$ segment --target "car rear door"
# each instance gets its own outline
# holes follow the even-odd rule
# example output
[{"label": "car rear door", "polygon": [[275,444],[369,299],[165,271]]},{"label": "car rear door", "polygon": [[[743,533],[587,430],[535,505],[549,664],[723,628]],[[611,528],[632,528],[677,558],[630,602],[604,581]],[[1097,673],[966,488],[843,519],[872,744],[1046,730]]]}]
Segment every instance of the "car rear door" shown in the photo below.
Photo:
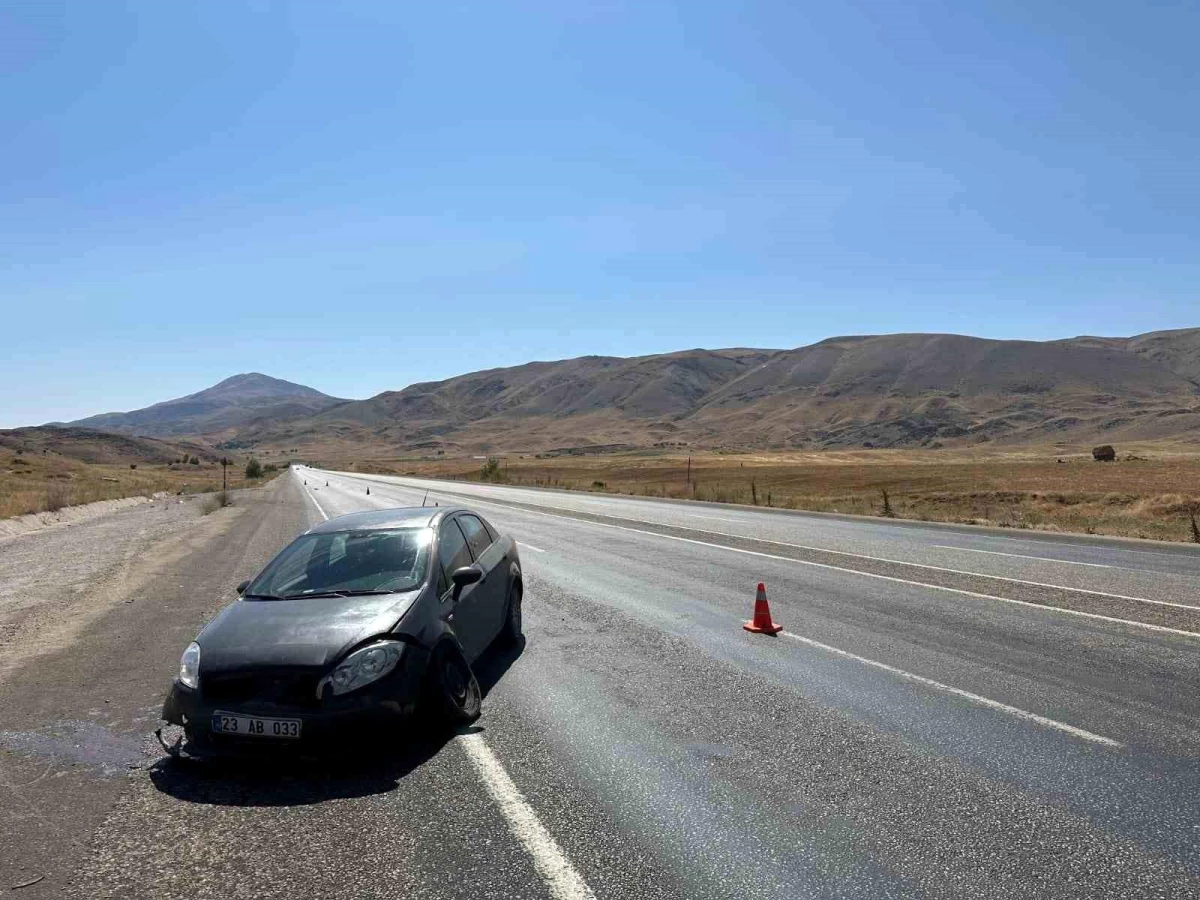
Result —
[{"label": "car rear door", "polygon": [[503,548],[493,538],[481,520],[473,514],[463,513],[455,517],[462,529],[475,562],[484,572],[484,577],[478,584],[479,619],[486,634],[485,647],[499,632],[505,620],[507,596],[507,579]]},{"label": "car rear door", "polygon": [[452,518],[441,525],[438,538],[438,557],[443,573],[438,585],[442,590],[443,617],[450,622],[468,660],[473,660],[491,640],[492,636],[487,625],[481,618],[485,613],[488,605],[484,600],[484,581],[463,587],[455,598],[451,576],[456,569],[472,564],[473,558],[465,537],[457,522]]}]

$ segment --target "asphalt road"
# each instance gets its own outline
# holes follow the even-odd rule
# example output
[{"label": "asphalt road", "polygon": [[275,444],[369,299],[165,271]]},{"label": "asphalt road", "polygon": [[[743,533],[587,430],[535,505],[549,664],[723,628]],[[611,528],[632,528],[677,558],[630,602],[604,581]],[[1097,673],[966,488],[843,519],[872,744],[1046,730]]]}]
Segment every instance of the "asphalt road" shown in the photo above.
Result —
[{"label": "asphalt road", "polygon": [[[27,739],[0,745],[10,807],[25,811],[0,850],[24,856],[9,878],[44,870],[52,877],[21,892],[26,896],[730,898],[857,897],[1180,897],[1200,893],[1200,580],[1200,555],[1185,547],[980,531],[626,498],[304,471],[283,478],[170,567],[173,577],[140,611],[121,603],[60,656],[39,656],[0,684],[1,728]],[[527,579],[524,651],[480,661],[485,713],[473,729],[444,743],[414,741],[323,767],[186,766],[134,751],[191,629],[293,532],[326,516],[420,502],[471,505],[520,541]],[[53,733],[55,709],[83,719],[102,691],[135,713],[106,723],[129,773],[114,775],[29,738]],[[773,638],[743,632],[758,581],[764,581],[783,634]],[[103,672],[122,660],[121,679]]]}]

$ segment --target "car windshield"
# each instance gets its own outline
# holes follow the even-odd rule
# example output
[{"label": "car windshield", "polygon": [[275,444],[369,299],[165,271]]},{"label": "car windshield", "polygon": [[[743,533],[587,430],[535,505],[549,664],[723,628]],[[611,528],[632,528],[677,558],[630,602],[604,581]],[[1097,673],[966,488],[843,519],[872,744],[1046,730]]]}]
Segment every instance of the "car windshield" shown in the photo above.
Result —
[{"label": "car windshield", "polygon": [[248,587],[244,596],[289,599],[333,593],[392,592],[411,590],[421,584],[425,576],[432,534],[428,528],[404,528],[386,530],[327,532],[302,535],[286,548]]}]

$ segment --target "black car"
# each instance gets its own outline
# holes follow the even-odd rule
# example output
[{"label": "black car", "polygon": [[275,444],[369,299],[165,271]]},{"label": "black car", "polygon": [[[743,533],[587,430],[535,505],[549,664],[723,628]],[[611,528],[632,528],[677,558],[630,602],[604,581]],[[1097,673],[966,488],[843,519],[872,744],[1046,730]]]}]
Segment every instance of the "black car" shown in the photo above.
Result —
[{"label": "black car", "polygon": [[[251,581],[238,586],[240,597],[211,620],[186,649],[162,712],[166,722],[183,726],[184,750],[198,755],[255,748],[310,747],[336,740],[347,726],[385,727],[422,708],[458,724],[478,717],[482,694],[469,665],[496,639],[514,643],[521,640],[522,573],[516,543],[468,509],[422,507],[361,512],[331,519],[296,538]],[[179,740],[167,749],[179,752]]]}]

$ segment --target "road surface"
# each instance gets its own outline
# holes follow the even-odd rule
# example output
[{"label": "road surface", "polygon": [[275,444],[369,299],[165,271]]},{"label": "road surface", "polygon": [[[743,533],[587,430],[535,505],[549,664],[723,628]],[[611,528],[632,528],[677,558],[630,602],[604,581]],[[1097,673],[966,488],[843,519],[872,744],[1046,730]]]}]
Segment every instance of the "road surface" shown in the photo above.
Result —
[{"label": "road surface", "polygon": [[[173,613],[146,612],[141,628],[164,636],[169,650],[146,652],[162,688],[199,613],[173,626],[201,582],[212,593],[246,575],[288,531],[354,510],[427,503],[471,505],[519,541],[527,579],[524,651],[481,660],[485,712],[475,728],[442,744],[414,743],[379,762],[329,771],[137,764],[118,789],[78,787],[110,805],[89,824],[70,882],[89,896],[325,897],[329,896],[589,898],[998,897],[1178,897],[1200,893],[1200,555],[1191,548],[958,528],[302,469],[268,488],[270,499],[180,564],[181,581],[163,601]],[[742,631],[760,580],[785,631],[774,639]],[[5,756],[34,777],[41,771],[38,753],[16,747]],[[32,663],[19,673],[29,690],[48,675]],[[57,796],[42,780],[24,793],[43,804]]]}]

